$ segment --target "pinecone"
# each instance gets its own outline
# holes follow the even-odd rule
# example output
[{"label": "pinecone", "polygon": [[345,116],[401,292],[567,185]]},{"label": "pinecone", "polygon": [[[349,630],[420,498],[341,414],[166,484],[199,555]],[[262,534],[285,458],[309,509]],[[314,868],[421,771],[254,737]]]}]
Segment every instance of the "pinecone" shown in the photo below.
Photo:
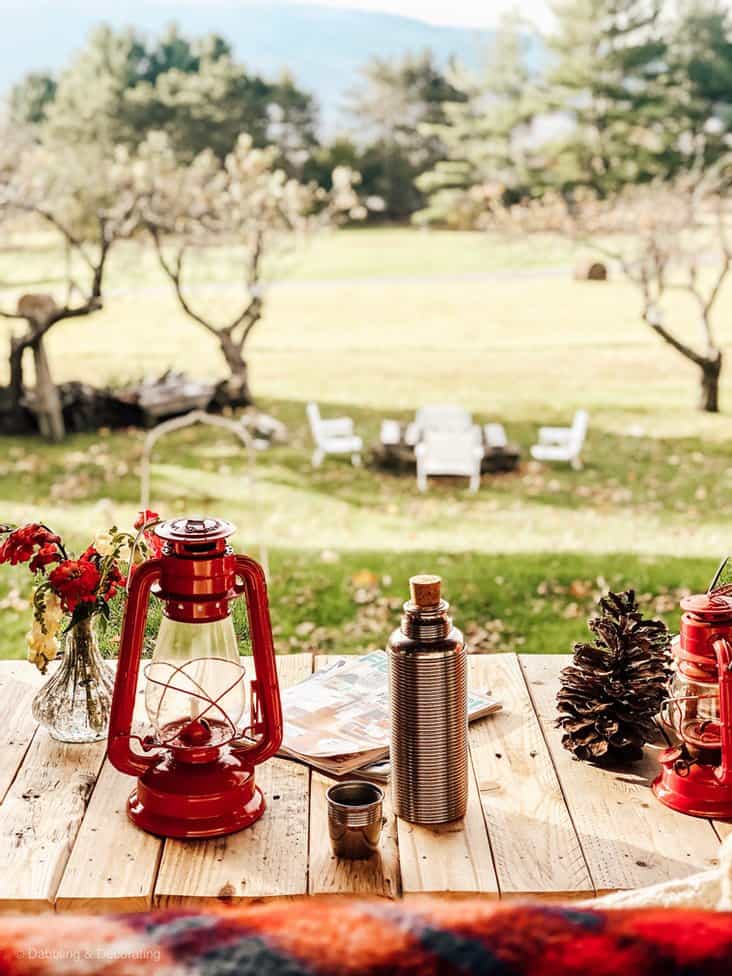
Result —
[{"label": "pinecone", "polygon": [[562,670],[560,689],[557,696],[559,715],[555,724],[563,730],[562,745],[579,759],[601,764],[620,764],[641,758],[644,743],[655,738],[657,731],[654,720],[667,693],[670,674],[670,636],[664,622],[657,620],[645,620],[638,608],[633,589],[620,594],[610,593],[598,602],[602,614],[590,619],[588,626],[597,637],[593,643],[575,643],[573,662]]}]

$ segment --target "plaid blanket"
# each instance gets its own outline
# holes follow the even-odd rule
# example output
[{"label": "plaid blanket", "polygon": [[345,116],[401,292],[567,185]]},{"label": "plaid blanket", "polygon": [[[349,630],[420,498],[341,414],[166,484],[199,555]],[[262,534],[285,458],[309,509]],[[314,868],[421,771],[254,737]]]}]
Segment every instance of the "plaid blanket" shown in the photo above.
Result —
[{"label": "plaid blanket", "polygon": [[425,900],[418,903],[308,899],[236,908],[98,916],[8,916],[0,918],[0,975],[67,976],[102,973],[106,976],[229,976],[444,976],[640,976],[728,976],[732,971],[732,913],[659,910],[595,910],[547,904],[504,905],[468,900]]}]

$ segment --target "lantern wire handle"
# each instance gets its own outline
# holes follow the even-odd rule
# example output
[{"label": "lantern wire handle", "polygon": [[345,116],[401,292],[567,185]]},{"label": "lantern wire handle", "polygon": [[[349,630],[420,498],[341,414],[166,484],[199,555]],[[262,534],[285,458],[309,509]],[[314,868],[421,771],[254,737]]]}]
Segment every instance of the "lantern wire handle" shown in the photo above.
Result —
[{"label": "lantern wire handle", "polygon": [[718,567],[707,592],[711,593],[718,588],[722,589],[726,589],[732,585],[732,580],[725,583],[720,587],[718,587],[719,581],[723,578],[724,572],[730,561],[730,556],[728,555],[723,558]]},{"label": "lantern wire handle", "polygon": [[157,517],[142,524],[138,530],[130,549],[130,554],[127,575],[126,590],[128,594],[132,578],[132,571],[134,564],[136,552],[142,537],[149,529],[163,522],[163,518]]}]

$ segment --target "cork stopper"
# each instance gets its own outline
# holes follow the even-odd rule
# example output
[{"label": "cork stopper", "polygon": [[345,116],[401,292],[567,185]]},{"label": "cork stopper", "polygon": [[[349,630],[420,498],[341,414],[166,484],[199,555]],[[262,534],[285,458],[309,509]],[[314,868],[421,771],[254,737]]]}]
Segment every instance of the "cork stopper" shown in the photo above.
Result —
[{"label": "cork stopper", "polygon": [[436,575],[420,574],[410,578],[409,582],[410,590],[411,602],[418,607],[423,608],[433,608],[439,606],[441,599],[441,588],[442,582],[441,577]]}]

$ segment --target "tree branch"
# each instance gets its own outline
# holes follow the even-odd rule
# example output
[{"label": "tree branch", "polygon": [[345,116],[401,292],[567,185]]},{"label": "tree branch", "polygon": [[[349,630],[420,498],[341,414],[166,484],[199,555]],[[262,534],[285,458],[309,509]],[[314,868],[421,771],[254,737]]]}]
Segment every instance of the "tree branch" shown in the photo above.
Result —
[{"label": "tree branch", "polygon": [[656,307],[652,304],[643,309],[643,319],[650,327],[670,345],[686,358],[693,362],[701,368],[707,365],[711,362],[710,358],[704,356],[698,353],[679,339],[664,326],[659,318],[652,314]]},{"label": "tree branch", "polygon": [[184,257],[186,250],[186,244],[181,245],[177,253],[174,264],[171,264],[165,256],[159,231],[157,227],[148,223],[148,229],[152,237],[160,266],[173,284],[179,303],[187,315],[212,334],[218,336],[222,330],[214,326],[194,310],[184,294],[182,281]]},{"label": "tree branch", "polygon": [[259,293],[260,268],[263,251],[264,234],[260,228],[256,233],[254,243],[246,266],[245,283],[252,297],[242,311],[228,327],[227,331],[231,334],[241,325],[246,323],[238,344],[241,351],[252,329],[261,317],[262,309],[262,299]]},{"label": "tree branch", "polygon": [[258,299],[252,302],[255,307],[251,314],[243,331],[240,344],[240,348],[243,348],[250,334],[254,327],[262,318],[262,305],[261,300]]},{"label": "tree branch", "polygon": [[709,315],[717,299],[723,284],[732,266],[732,256],[725,252],[718,276],[706,300],[704,307],[705,314]]},{"label": "tree branch", "polygon": [[49,211],[44,208],[37,205],[24,204],[20,203],[13,203],[12,207],[27,213],[35,213],[54,227],[65,239],[71,247],[78,251],[81,257],[92,271],[94,270],[94,262],[89,256],[82,240],[78,238],[60,221]]}]

